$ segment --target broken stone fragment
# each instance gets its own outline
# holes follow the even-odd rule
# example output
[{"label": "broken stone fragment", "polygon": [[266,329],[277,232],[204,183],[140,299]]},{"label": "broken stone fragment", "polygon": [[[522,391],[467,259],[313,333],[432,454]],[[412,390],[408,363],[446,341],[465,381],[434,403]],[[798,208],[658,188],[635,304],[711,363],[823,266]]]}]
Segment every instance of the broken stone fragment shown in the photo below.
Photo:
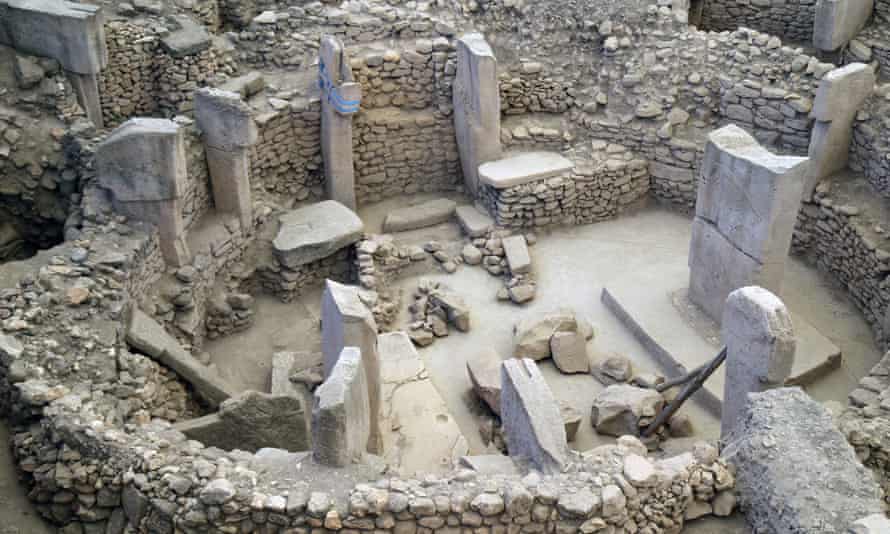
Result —
[{"label": "broken stone fragment", "polygon": [[653,417],[660,411],[664,404],[664,399],[658,392],[624,384],[607,386],[594,400],[591,413],[591,423],[598,433],[612,436],[633,435],[639,435],[640,419]]},{"label": "broken stone fragment", "polygon": [[592,374],[604,385],[611,385],[617,383],[623,383],[629,381],[633,375],[633,370],[632,365],[629,359],[616,353],[611,353],[594,364],[591,370]]},{"label": "broken stone fragment", "polygon": [[476,395],[496,414],[500,415],[501,377],[500,370],[502,359],[494,349],[488,348],[480,351],[473,357],[469,358],[467,362],[467,371]]},{"label": "broken stone fragment", "polygon": [[535,360],[542,360],[551,356],[551,349],[550,340],[556,332],[578,332],[578,323],[572,311],[562,310],[549,314],[527,317],[518,322],[514,328],[515,351],[514,356],[518,358],[529,358]]},{"label": "broken stone fragment", "polygon": [[469,309],[462,298],[452,293],[441,290],[437,290],[430,294],[430,300],[433,305],[438,306],[444,310],[448,321],[451,324],[458,330],[462,332],[467,332],[470,328],[470,313]]},{"label": "broken stone fragment", "polygon": [[419,347],[425,347],[431,345],[435,339],[434,333],[424,328],[411,328],[408,333],[411,340]]},{"label": "broken stone fragment", "polygon": [[576,332],[558,332],[554,333],[550,340],[550,346],[552,355],[554,362],[561,372],[569,374],[576,373],[587,373],[589,370],[589,364],[586,341],[581,333]]},{"label": "broken stone fragment", "polygon": [[567,442],[573,442],[580,427],[582,416],[579,412],[569,405],[564,403],[560,403],[560,412],[562,416],[565,428]]},{"label": "broken stone fragment", "polygon": [[507,292],[510,300],[516,304],[523,304],[534,299],[536,292],[536,285],[529,283],[527,284],[522,284],[511,287],[507,289]]}]

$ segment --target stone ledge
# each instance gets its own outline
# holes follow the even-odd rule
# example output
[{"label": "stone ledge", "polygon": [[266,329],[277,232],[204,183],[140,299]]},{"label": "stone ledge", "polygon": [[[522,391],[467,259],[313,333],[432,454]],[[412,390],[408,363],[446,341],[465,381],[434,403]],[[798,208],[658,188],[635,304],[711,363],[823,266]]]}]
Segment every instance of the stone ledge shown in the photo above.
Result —
[{"label": "stone ledge", "polygon": [[552,177],[561,175],[570,171],[574,168],[574,163],[560,154],[547,152],[529,152],[495,161],[484,163],[479,166],[479,175],[481,183],[488,185],[497,189],[502,189]]}]

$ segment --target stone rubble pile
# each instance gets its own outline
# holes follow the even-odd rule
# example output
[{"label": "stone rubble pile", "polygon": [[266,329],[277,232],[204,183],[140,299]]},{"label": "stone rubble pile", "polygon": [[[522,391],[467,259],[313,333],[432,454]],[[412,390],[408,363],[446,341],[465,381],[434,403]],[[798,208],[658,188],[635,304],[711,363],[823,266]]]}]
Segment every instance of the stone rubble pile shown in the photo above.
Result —
[{"label": "stone rubble pile", "polygon": [[450,330],[449,325],[461,332],[468,332],[470,328],[470,311],[462,298],[440,284],[423,278],[419,284],[417,291],[413,296],[413,302],[408,306],[408,310],[411,315],[408,330],[408,335],[417,346],[423,347],[428,346],[434,342],[436,338],[449,336]]}]

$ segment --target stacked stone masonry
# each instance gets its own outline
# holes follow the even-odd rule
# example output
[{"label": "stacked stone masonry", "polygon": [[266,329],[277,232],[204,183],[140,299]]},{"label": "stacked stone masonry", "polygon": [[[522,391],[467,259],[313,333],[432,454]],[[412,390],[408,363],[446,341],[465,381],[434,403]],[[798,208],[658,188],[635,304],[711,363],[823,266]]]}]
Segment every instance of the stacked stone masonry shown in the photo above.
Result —
[{"label": "stacked stone masonry", "polygon": [[876,192],[885,197],[890,197],[890,160],[886,156],[890,151],[890,83],[879,88],[858,114],[854,127],[850,153],[849,165],[852,170],[865,176],[873,187]]},{"label": "stacked stone masonry", "polygon": [[812,41],[816,0],[794,0],[788,1],[762,0],[745,1],[729,0],[704,0],[701,15],[700,26],[704,29],[715,31],[734,30],[742,26],[778,36],[784,40],[801,44],[808,44]]}]

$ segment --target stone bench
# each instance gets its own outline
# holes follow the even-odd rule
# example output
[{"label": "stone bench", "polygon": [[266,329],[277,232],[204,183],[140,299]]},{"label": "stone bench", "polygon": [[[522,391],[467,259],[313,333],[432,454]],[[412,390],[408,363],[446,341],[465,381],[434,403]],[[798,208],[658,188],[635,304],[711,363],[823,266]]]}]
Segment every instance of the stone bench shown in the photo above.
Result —
[{"label": "stone bench", "polygon": [[271,242],[271,255],[258,270],[263,287],[286,302],[299,295],[306,286],[328,278],[345,281],[351,269],[351,258],[350,247],[361,239],[364,229],[363,222],[352,210],[336,201],[328,200],[290,211],[279,216],[279,224],[274,238]]},{"label": "stone bench", "polygon": [[516,228],[526,228],[560,224],[586,224],[614,217],[620,210],[645,196],[649,189],[649,175],[646,161],[627,153],[627,159],[620,159],[605,153],[580,152],[573,152],[571,160],[557,153],[545,152],[528,152],[483,164],[479,166],[480,186],[478,192],[479,200],[498,225]]}]

